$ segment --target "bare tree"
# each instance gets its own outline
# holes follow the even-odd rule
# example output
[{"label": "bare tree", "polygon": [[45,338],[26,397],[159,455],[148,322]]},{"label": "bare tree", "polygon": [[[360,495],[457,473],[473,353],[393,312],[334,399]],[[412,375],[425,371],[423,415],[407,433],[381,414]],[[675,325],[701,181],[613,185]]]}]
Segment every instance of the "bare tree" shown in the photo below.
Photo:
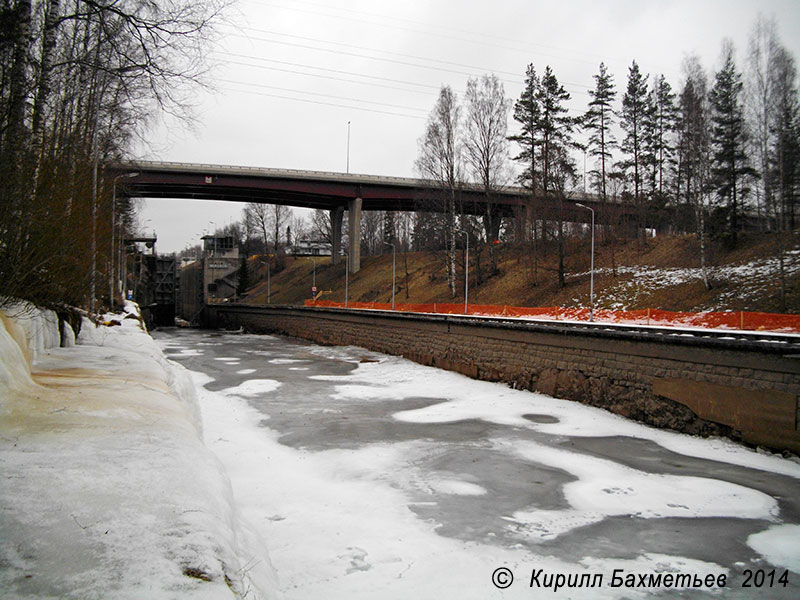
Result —
[{"label": "bare tree", "polygon": [[706,239],[705,222],[708,202],[710,162],[708,87],[706,74],[696,56],[689,56],[684,63],[685,82],[679,98],[678,143],[680,158],[679,166],[681,171],[678,181],[682,181],[686,201],[695,211],[700,248],[701,271],[704,284],[710,290],[706,258]]},{"label": "bare tree", "polygon": [[414,166],[423,178],[432,180],[444,194],[445,234],[447,248],[446,263],[449,284],[452,298],[456,295],[455,269],[456,237],[455,227],[456,199],[462,172],[462,148],[460,114],[457,98],[449,86],[443,86],[434,108],[430,114],[424,135],[418,140],[419,154]]},{"label": "bare tree", "polygon": [[362,247],[366,254],[373,255],[382,253],[383,249],[381,241],[382,237],[383,211],[365,211],[362,213],[361,226],[361,235]]},{"label": "bare tree", "polygon": [[505,97],[503,86],[496,76],[492,74],[468,80],[465,98],[467,112],[464,141],[465,157],[474,179],[481,187],[485,196],[485,211],[483,215],[484,226],[489,247],[491,275],[497,272],[496,259],[492,242],[498,238],[501,224],[501,219],[494,206],[494,194],[499,187],[507,183],[509,175],[507,162],[508,158],[507,124],[511,101]]},{"label": "bare tree", "polygon": [[757,162],[762,175],[759,189],[756,196],[757,212],[761,216],[763,203],[767,210],[774,209],[772,183],[770,178],[765,176],[769,170],[772,136],[771,123],[773,118],[775,96],[773,92],[777,55],[779,47],[776,22],[759,15],[751,32],[748,56],[748,66],[745,83],[747,115]]},{"label": "bare tree", "polygon": [[[159,109],[187,117],[191,112],[193,91],[205,74],[205,43],[226,0],[153,2],[142,0],[6,0],[0,7],[2,35],[0,49],[0,185],[0,298],[21,297],[44,303],[95,303],[95,283],[104,264],[111,265],[116,251],[110,247],[112,178],[104,175],[103,166],[124,156],[134,136],[141,135]],[[123,225],[131,224],[133,204],[120,201]]]},{"label": "bare tree", "polygon": [[780,282],[780,298],[782,310],[786,311],[786,265],[784,231],[793,231],[795,226],[795,211],[800,183],[800,96],[797,85],[797,72],[794,59],[785,48],[780,47],[776,54],[773,89],[775,113],[772,120],[773,139],[771,148],[770,171],[763,175],[773,181],[773,188],[777,193],[777,235]]},{"label": "bare tree", "polygon": [[271,224],[270,219],[270,206],[262,203],[249,203],[245,206],[244,213],[244,219],[247,229],[258,232],[261,236],[263,243],[264,254],[269,252],[269,234]]},{"label": "bare tree", "polygon": [[330,243],[333,241],[331,219],[329,211],[322,209],[317,209],[311,214],[309,233],[318,239]]}]

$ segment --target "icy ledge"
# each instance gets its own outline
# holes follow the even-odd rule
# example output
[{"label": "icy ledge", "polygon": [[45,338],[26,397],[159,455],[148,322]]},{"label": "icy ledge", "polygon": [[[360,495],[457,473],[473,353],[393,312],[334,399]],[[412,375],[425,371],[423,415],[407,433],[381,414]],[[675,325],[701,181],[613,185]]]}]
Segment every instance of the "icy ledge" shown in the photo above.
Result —
[{"label": "icy ledge", "polygon": [[[166,359],[136,318],[117,318],[121,326],[96,326],[85,318],[75,346],[59,348],[58,320],[51,311],[29,310],[0,313],[0,490],[0,586],[4,598],[193,598],[278,598],[275,573],[264,544],[238,514],[227,474],[218,459],[203,443],[194,385],[186,369]],[[128,304],[125,311],[135,317],[136,307]]]}]

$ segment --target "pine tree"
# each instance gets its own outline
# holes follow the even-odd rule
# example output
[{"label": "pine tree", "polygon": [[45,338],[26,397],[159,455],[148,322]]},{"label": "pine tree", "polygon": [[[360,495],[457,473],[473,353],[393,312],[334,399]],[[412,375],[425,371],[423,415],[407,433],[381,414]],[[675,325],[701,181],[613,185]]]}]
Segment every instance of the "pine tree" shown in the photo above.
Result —
[{"label": "pine tree", "polygon": [[237,293],[239,297],[243,296],[246,292],[250,284],[249,281],[249,272],[248,268],[247,255],[242,247],[240,258],[240,267],[238,272],[237,285]]},{"label": "pine tree", "polygon": [[389,244],[395,244],[396,238],[396,226],[395,211],[383,211],[382,236],[382,242]]},{"label": "pine tree", "polygon": [[651,194],[664,195],[665,177],[667,167],[675,152],[672,140],[675,130],[677,115],[677,109],[675,105],[675,95],[663,74],[655,78],[650,93],[650,113],[645,121],[646,129],[647,158],[650,166],[650,180]]},{"label": "pine tree", "polygon": [[509,140],[516,142],[521,148],[520,153],[513,160],[520,162],[523,168],[517,180],[520,185],[529,189],[535,194],[537,187],[541,187],[538,178],[540,174],[537,163],[537,147],[539,143],[539,121],[541,117],[541,109],[537,94],[540,83],[533,64],[529,64],[526,71],[525,86],[519,98],[514,105],[513,117],[521,126],[521,131],[519,135],[509,137]]},{"label": "pine tree", "polygon": [[[526,70],[525,86],[519,98],[514,105],[513,117],[521,126],[521,134],[513,136],[509,136],[509,140],[517,143],[521,148],[520,153],[512,159],[522,164],[522,171],[517,178],[517,183],[530,190],[531,196],[535,197],[541,186],[539,181],[540,171],[537,163],[538,149],[538,131],[540,115],[540,106],[536,96],[539,85],[539,79],[535,71],[533,64],[529,64]],[[531,215],[526,207],[524,214],[519,217],[519,241],[529,239],[530,229],[529,219]],[[536,235],[534,230],[534,244]]]},{"label": "pine tree", "polygon": [[536,95],[537,100],[541,108],[538,130],[540,150],[541,186],[545,195],[552,194],[562,188],[563,180],[563,174],[562,163],[568,155],[567,150],[574,145],[572,134],[576,124],[575,120],[567,114],[568,110],[564,104],[570,100],[570,95],[558,81],[551,68],[547,66]]},{"label": "pine tree", "polygon": [[621,148],[628,156],[628,160],[624,161],[624,166],[633,170],[634,198],[636,204],[640,205],[640,193],[642,188],[643,172],[643,160],[645,152],[645,122],[648,117],[648,104],[646,76],[642,76],[638,64],[634,61],[629,69],[627,89],[623,97],[620,125],[626,134]]},{"label": "pine tree", "polygon": [[565,284],[563,216],[562,212],[566,183],[569,179],[574,179],[575,169],[569,154],[569,149],[576,146],[571,136],[576,123],[568,114],[565,103],[569,101],[570,95],[559,83],[551,68],[547,66],[541,80],[536,96],[541,108],[539,123],[540,154],[542,189],[545,196],[557,196],[559,204],[558,239],[559,257],[558,273],[559,285],[563,288]]},{"label": "pine tree", "polygon": [[612,75],[607,72],[604,62],[599,64],[599,74],[593,76],[596,83],[595,89],[588,91],[592,99],[589,103],[589,109],[583,117],[583,126],[592,131],[588,145],[592,156],[598,157],[600,162],[599,183],[599,189],[604,202],[606,198],[606,176],[612,162],[611,151],[616,144],[611,128],[613,124],[613,116],[612,103],[616,95]]},{"label": "pine tree", "polygon": [[735,246],[739,229],[739,215],[742,202],[748,191],[746,184],[747,179],[755,174],[748,162],[745,150],[748,141],[740,95],[743,87],[740,73],[736,70],[732,47],[728,42],[723,49],[724,59],[723,67],[716,73],[715,84],[710,93],[711,113],[711,137],[713,160],[711,171],[712,182],[720,205],[726,214],[726,236]]}]

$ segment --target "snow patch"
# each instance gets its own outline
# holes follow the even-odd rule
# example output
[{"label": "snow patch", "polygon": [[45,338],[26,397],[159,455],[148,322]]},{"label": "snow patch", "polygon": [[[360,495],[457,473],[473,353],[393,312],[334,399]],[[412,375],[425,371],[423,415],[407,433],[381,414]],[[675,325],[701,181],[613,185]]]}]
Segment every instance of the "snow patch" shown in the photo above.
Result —
[{"label": "snow patch", "polygon": [[232,395],[242,397],[252,397],[271,392],[279,388],[281,384],[278,381],[269,379],[249,379],[237,386],[221,390],[226,395]]},{"label": "snow patch", "polygon": [[427,485],[436,493],[442,494],[455,495],[474,496],[485,495],[488,491],[481,486],[470,482],[454,479],[434,479],[427,481]]},{"label": "snow patch", "polygon": [[788,569],[800,575],[800,525],[785,524],[783,525],[775,525],[761,532],[749,536],[746,544],[765,558],[768,562],[777,567]]},{"label": "snow patch", "polygon": [[618,515],[649,519],[676,517],[722,517],[776,520],[779,512],[777,501],[764,493],[739,485],[715,479],[647,473],[607,460],[526,441],[521,441],[506,449],[530,461],[556,468],[575,476],[577,480],[564,485],[563,492],[571,508],[563,510],[529,510],[516,512],[512,517],[523,526],[521,530],[529,537],[541,540],[551,539],[567,531]]},{"label": "snow patch", "polygon": [[[364,396],[397,398],[418,396],[429,397],[440,394],[445,401],[418,409],[397,412],[392,416],[397,420],[415,423],[442,423],[473,419],[531,429],[549,434],[570,437],[603,437],[624,436],[651,441],[673,452],[693,457],[724,462],[740,466],[778,473],[800,479],[800,464],[776,455],[762,454],[727,439],[717,438],[707,439],[650,427],[597,408],[532,392],[513,390],[502,384],[472,380],[464,376],[416,364],[401,358],[392,357],[381,363],[360,364],[350,375],[337,378],[337,391],[345,389]],[[524,418],[525,414],[542,414],[550,416],[554,422],[540,423]],[[377,386],[362,389],[345,387],[365,384],[371,381],[379,381],[389,389]]]}]

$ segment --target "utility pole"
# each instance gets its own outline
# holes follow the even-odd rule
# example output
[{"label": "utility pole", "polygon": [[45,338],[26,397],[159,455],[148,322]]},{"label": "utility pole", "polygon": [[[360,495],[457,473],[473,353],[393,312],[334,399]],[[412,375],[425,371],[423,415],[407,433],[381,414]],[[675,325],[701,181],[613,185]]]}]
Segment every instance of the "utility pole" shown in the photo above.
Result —
[{"label": "utility pole", "polygon": [[577,206],[591,211],[591,257],[590,280],[590,322],[593,321],[594,297],[593,287],[594,275],[594,240],[595,218],[595,212],[592,208],[576,202],[576,206]]},{"label": "utility pole", "polygon": [[317,290],[316,287],[316,261],[315,257],[311,257],[312,263],[312,299],[315,299]]},{"label": "utility pole", "polygon": [[349,253],[345,251],[346,262],[345,275],[345,308],[348,308],[349,288]]},{"label": "utility pole", "polygon": [[348,128],[347,129],[347,154],[346,171],[349,175],[350,153],[350,127],[351,123],[349,120],[347,123]]},{"label": "utility pole", "polygon": [[468,232],[464,230],[460,229],[456,229],[455,232],[461,233],[465,235],[465,285],[464,308],[464,314],[466,315],[468,311],[469,270],[469,239]]},{"label": "utility pole", "polygon": [[396,255],[395,248],[395,244],[387,242],[382,243],[392,247],[392,294],[392,310],[395,311],[395,291],[396,287],[395,283],[396,267],[396,261],[395,259]]},{"label": "utility pole", "polygon": [[98,151],[100,96],[100,89],[95,89],[95,105],[94,126],[92,138],[92,152],[93,156],[92,179],[91,202],[91,271],[89,308],[91,314],[95,313],[96,305],[97,265],[97,213],[99,153]]}]

